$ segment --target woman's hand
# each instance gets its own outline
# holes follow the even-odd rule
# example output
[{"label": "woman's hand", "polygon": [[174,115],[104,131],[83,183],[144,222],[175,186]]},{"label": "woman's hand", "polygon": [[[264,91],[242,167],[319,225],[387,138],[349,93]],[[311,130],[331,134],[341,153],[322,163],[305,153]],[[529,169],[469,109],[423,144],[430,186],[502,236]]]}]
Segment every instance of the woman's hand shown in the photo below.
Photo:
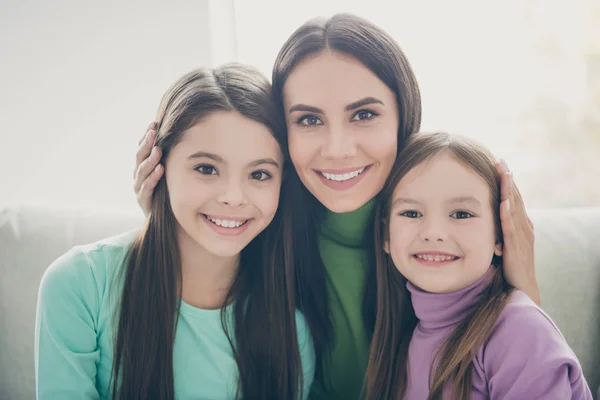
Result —
[{"label": "woman's hand", "polygon": [[534,227],[526,212],[522,197],[514,182],[512,174],[504,161],[501,160],[495,165],[501,176],[501,197],[500,216],[503,233],[504,246],[503,251],[503,267],[505,277],[510,284],[526,293],[536,304],[540,305],[540,293],[535,271],[534,252]]},{"label": "woman's hand", "polygon": [[140,141],[136,156],[136,165],[134,171],[134,190],[138,199],[138,203],[142,209],[146,216],[150,211],[153,192],[164,171],[163,167],[159,162],[161,158],[161,150],[154,146],[156,137],[155,126],[154,122],[148,126],[147,131]]}]

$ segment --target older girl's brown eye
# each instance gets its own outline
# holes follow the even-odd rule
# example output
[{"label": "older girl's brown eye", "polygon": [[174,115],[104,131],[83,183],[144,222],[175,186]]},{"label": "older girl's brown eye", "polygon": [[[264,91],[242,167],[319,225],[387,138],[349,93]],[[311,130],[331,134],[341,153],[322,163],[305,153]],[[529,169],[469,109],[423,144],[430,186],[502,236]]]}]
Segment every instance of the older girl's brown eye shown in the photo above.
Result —
[{"label": "older girl's brown eye", "polygon": [[262,170],[260,171],[255,171],[251,173],[251,178],[255,180],[264,181],[272,178],[271,174],[266,171]]},{"label": "older girl's brown eye", "polygon": [[195,168],[198,172],[204,175],[212,175],[216,174],[216,170],[214,166],[206,164],[207,165],[200,165]]}]

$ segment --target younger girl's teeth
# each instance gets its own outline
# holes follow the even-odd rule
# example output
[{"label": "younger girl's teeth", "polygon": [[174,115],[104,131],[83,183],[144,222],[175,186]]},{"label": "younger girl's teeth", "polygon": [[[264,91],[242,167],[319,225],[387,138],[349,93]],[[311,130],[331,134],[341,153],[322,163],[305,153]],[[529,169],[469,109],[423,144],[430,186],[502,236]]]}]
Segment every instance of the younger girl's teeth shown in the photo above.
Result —
[{"label": "younger girl's teeth", "polygon": [[332,174],[324,172],[320,172],[323,176],[329,180],[338,181],[345,181],[356,177],[362,173],[365,169],[365,167],[362,168],[353,172],[341,174]]},{"label": "younger girl's teeth", "polygon": [[417,254],[416,257],[427,261],[432,261],[436,262],[449,261],[455,260],[457,257],[453,256],[437,255],[435,256],[431,255]]}]

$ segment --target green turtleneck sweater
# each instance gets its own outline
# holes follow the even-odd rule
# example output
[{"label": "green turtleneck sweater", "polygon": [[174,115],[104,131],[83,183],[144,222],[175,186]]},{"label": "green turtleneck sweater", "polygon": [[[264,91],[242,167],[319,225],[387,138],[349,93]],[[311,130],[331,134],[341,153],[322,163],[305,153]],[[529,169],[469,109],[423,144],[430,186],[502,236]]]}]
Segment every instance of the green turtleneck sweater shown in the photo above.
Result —
[{"label": "green turtleneck sweater", "polygon": [[310,398],[316,400],[334,399],[349,400],[359,399],[368,360],[369,345],[363,321],[362,312],[363,293],[368,261],[366,242],[371,232],[367,232],[367,225],[374,211],[375,198],[359,209],[348,213],[334,213],[327,210],[319,234],[319,249],[326,271],[332,320],[334,328],[334,341],[330,364],[326,364],[325,375],[329,377],[330,389],[329,393],[325,393],[323,382],[314,381]]}]

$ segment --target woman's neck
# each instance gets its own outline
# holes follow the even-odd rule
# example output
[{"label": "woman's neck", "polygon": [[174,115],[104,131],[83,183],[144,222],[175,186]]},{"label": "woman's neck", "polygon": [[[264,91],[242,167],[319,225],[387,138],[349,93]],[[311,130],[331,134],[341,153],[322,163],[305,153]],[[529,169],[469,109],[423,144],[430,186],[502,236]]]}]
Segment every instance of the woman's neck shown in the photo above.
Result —
[{"label": "woman's neck", "polygon": [[227,295],[236,277],[240,257],[239,252],[236,256],[226,257],[214,255],[201,246],[197,242],[184,232],[178,232],[178,243],[180,252],[182,279],[182,289],[181,294],[182,300],[194,307],[204,309],[217,309],[223,306]]}]

